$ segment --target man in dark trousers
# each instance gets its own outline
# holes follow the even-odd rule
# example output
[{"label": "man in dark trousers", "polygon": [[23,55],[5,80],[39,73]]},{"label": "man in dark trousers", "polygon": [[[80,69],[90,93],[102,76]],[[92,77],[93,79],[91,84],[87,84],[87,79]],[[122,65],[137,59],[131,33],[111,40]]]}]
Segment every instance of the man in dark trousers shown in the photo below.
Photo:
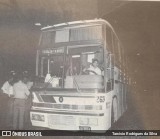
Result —
[{"label": "man in dark trousers", "polygon": [[[30,94],[27,99],[26,101],[25,112],[25,122],[24,120],[25,125],[25,129],[30,129],[31,125],[30,116],[31,102],[32,101],[31,94]],[[30,91],[30,90],[33,85],[33,83],[31,79],[31,76],[28,71],[24,71],[23,74],[23,81],[26,85],[29,91]]]}]

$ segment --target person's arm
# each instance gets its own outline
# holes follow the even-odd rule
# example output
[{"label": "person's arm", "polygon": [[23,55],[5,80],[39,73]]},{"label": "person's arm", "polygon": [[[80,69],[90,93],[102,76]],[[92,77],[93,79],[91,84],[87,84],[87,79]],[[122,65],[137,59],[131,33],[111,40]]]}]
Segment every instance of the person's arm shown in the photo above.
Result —
[{"label": "person's arm", "polygon": [[16,95],[15,87],[17,86],[13,85],[13,95],[14,99]]},{"label": "person's arm", "polygon": [[98,74],[97,72],[98,75],[102,75],[102,71],[99,67]]},{"label": "person's arm", "polygon": [[28,81],[30,82],[27,83],[27,87],[29,91],[33,85],[33,82]]},{"label": "person's arm", "polygon": [[26,85],[24,87],[25,91],[25,95],[28,97],[30,93],[30,92]]},{"label": "person's arm", "polygon": [[87,63],[86,67],[85,65],[82,71],[85,72],[87,71],[85,70],[90,70],[91,63]]},{"label": "person's arm", "polygon": [[84,67],[83,72],[86,72],[87,68],[85,68]]},{"label": "person's arm", "polygon": [[1,90],[4,92],[2,93],[8,94],[8,87],[7,82],[5,82],[2,87]]},{"label": "person's arm", "polygon": [[13,86],[10,86],[9,91],[9,97],[13,97],[14,96],[13,91]]}]

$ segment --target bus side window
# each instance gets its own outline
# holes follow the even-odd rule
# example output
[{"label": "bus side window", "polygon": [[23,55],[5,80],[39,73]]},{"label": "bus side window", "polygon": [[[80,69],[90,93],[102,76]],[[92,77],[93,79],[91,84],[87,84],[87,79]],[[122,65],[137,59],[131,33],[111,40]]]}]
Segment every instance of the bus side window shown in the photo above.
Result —
[{"label": "bus side window", "polygon": [[109,52],[113,53],[113,41],[112,43],[113,39],[112,41],[112,35],[113,37],[111,29],[106,27],[106,48]]},{"label": "bus side window", "polygon": [[116,35],[114,33],[113,35],[113,45],[114,51],[113,49],[114,53],[113,51],[114,55],[115,59],[114,58],[115,62],[115,65],[119,66],[120,67],[121,67],[122,61],[122,57],[121,52],[120,43]]},{"label": "bus side window", "polygon": [[106,28],[106,48],[108,52],[106,56],[107,59],[106,60],[107,64],[106,62],[107,66],[106,64],[107,68],[106,75],[106,82],[107,82],[106,84],[107,88],[107,92],[113,90],[114,82],[114,57],[112,53],[114,53],[113,48],[114,44],[113,43],[113,33],[111,29],[107,27]]},{"label": "bus side window", "polygon": [[108,59],[108,64],[107,68],[108,67],[106,72],[107,76],[106,74],[107,78],[107,92],[113,90],[114,84],[114,62],[113,55],[111,54],[109,54]]}]

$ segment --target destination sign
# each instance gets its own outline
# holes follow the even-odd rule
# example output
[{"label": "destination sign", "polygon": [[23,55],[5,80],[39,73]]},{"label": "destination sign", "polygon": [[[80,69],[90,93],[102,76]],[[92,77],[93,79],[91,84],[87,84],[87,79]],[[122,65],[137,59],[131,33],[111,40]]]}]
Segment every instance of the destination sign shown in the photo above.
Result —
[{"label": "destination sign", "polygon": [[64,48],[58,48],[56,49],[46,49],[42,50],[42,54],[59,54],[64,53]]}]

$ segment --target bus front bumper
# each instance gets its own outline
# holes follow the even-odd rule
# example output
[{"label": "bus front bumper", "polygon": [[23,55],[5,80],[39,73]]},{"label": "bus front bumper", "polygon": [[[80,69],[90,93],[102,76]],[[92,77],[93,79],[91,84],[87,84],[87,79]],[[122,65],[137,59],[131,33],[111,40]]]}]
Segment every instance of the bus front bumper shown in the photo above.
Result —
[{"label": "bus front bumper", "polygon": [[30,117],[32,125],[34,126],[43,127],[51,129],[60,130],[67,130],[71,131],[84,130],[107,130],[106,128],[106,124],[104,124],[104,122],[106,118],[104,115],[104,113],[92,113],[72,112],[56,112],[40,111],[32,110],[30,113]]}]

